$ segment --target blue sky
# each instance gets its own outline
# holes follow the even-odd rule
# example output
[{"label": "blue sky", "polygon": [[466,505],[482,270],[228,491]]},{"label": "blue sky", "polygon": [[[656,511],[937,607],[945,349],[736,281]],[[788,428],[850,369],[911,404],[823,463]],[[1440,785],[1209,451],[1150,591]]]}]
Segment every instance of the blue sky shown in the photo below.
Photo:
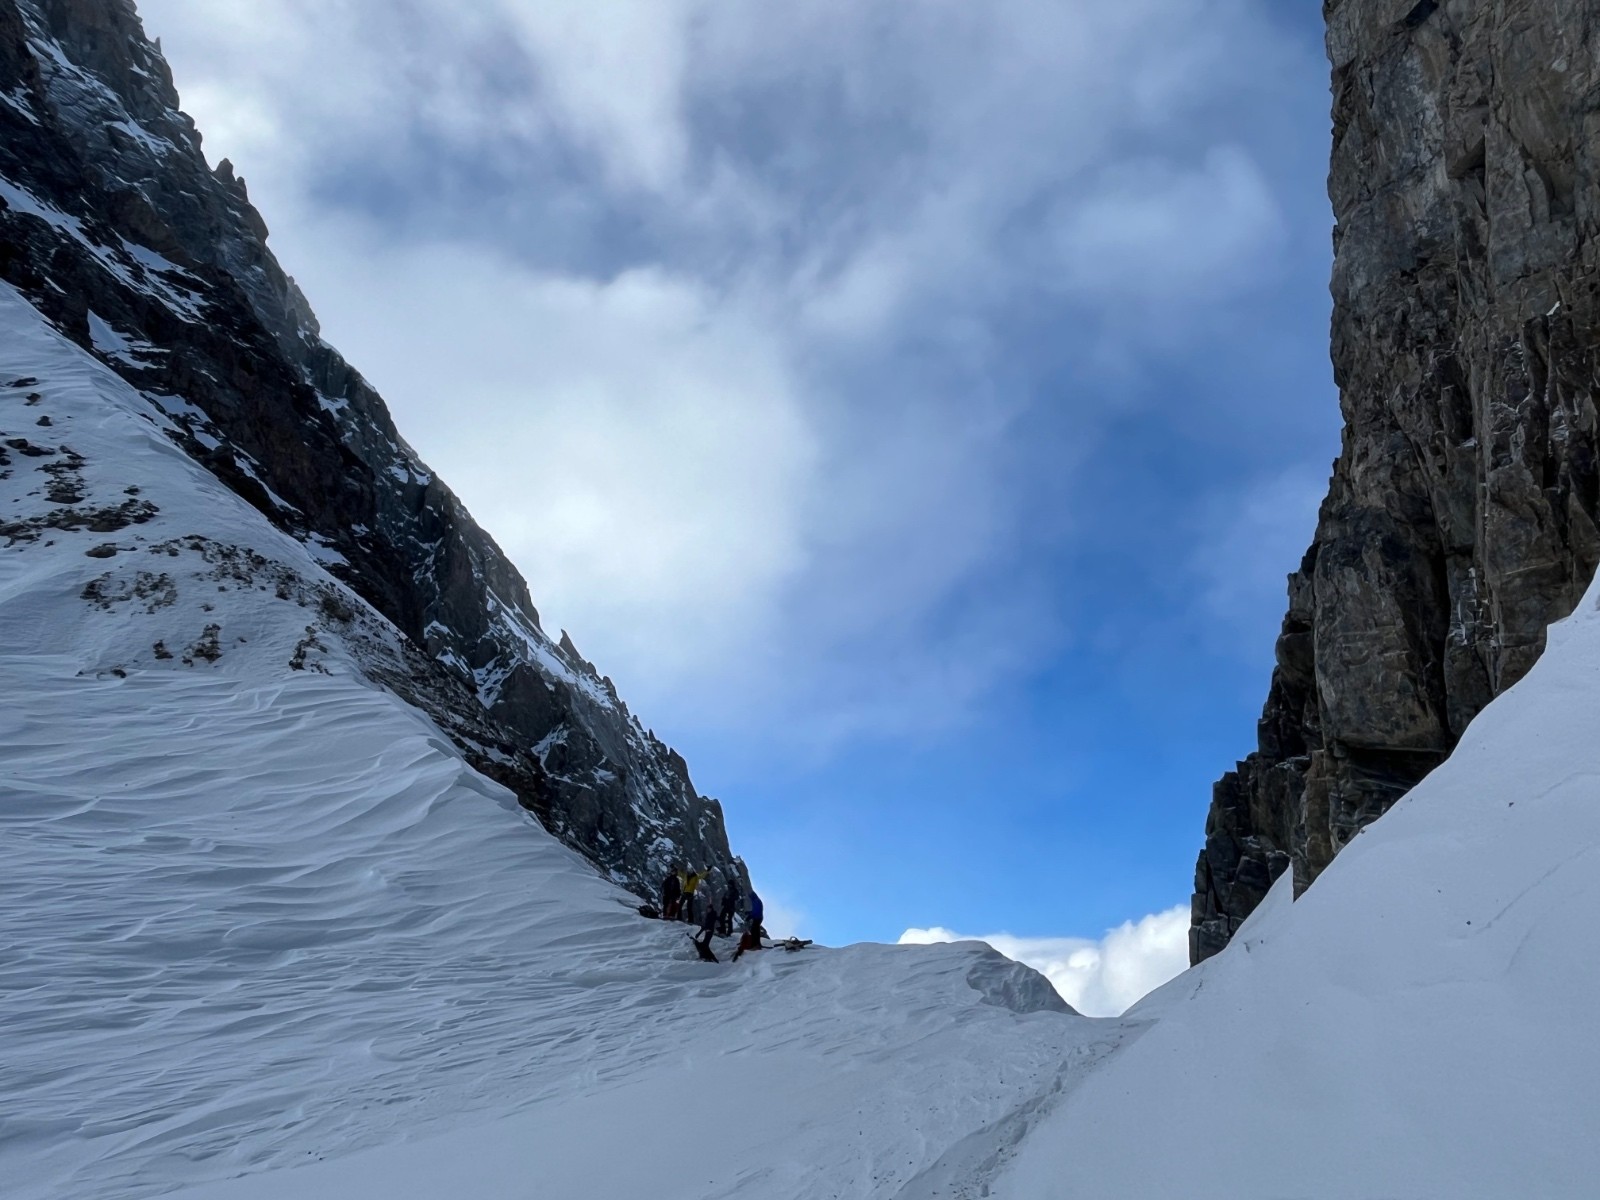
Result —
[{"label": "blue sky", "polygon": [[1317,7],[1269,0],[930,0],[774,5],[692,0],[491,0],[464,11],[441,0],[262,0],[245,8],[195,0],[144,0],[146,28],[162,39],[212,160],[231,156],[333,341],[384,391],[402,430],[523,568],[551,631],[565,627],[656,732],[684,751],[700,789],[723,798],[734,843],[787,921],[826,940],[894,939],[910,927],[1081,939],[1187,902],[1212,779],[1252,748],[1288,573],[1306,545],[1337,442],[1337,404],[1328,366],[1327,74]]}]

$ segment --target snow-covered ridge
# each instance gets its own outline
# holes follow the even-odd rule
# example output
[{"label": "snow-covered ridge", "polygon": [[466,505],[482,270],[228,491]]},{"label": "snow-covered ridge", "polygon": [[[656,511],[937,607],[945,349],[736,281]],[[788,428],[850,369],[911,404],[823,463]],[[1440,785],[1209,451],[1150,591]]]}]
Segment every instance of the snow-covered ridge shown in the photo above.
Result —
[{"label": "snow-covered ridge", "polygon": [[[272,681],[226,665],[82,676],[72,657],[0,655],[0,676],[35,699],[0,722],[0,820],[8,902],[0,914],[8,1036],[7,1087],[0,1094],[0,1170],[14,1199],[134,1197],[260,1171],[269,1195],[309,1194],[269,1173],[355,1152],[515,1120],[519,1135],[487,1138],[501,1152],[540,1147],[548,1195],[622,1195],[653,1177],[652,1195],[703,1195],[704,1125],[761,1112],[705,1169],[727,1186],[757,1178],[764,1197],[825,1195],[836,1179],[899,1181],[972,1157],[959,1144],[998,1119],[1027,1119],[1040,1086],[1062,1086],[1082,1063],[1112,1049],[1117,1030],[1062,1015],[1044,981],[978,946],[772,953],[716,968],[697,962],[681,930],[637,917],[628,897],[535,827],[509,794],[473,774],[416,713],[352,677],[283,672]],[[472,1194],[389,1178],[389,1196]],[[851,1146],[835,1144],[841,1119],[865,1131]]]},{"label": "snow-covered ridge", "polygon": [[168,415],[161,427],[184,449],[365,600],[432,663],[367,674],[431,714],[480,769],[491,770],[550,828],[637,892],[649,892],[674,858],[746,877],[728,845],[720,805],[695,791],[683,761],[653,736],[569,642],[546,635],[525,583],[503,553],[411,449],[366,381],[322,339],[310,307],[266,246],[267,226],[229,162],[209,168],[162,59],[124,0],[0,0],[0,157],[0,271],[71,340],[91,351]]}]

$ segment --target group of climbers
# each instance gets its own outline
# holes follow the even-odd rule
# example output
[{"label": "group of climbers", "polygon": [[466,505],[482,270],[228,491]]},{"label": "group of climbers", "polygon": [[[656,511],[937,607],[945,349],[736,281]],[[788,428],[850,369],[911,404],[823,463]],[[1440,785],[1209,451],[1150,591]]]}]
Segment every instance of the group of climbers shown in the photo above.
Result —
[{"label": "group of climbers", "polygon": [[734,955],[735,960],[747,950],[759,949],[765,932],[761,925],[765,912],[760,897],[751,889],[746,907],[738,878],[729,874],[720,898],[713,896],[708,871],[691,871],[680,865],[665,876],[661,889],[662,902],[660,913],[665,920],[680,920],[698,927],[699,933],[691,935],[701,959],[718,962],[710,946],[713,936],[732,937],[736,917],[742,909],[745,915],[739,946]]},{"label": "group of climbers", "polygon": [[[668,920],[682,920],[686,923],[695,923],[696,900],[701,884],[707,880],[710,871],[699,872],[689,871],[680,866],[667,874],[662,885],[661,917]],[[737,904],[738,885],[736,881],[730,881],[729,888]],[[709,903],[709,887],[707,897]]]}]

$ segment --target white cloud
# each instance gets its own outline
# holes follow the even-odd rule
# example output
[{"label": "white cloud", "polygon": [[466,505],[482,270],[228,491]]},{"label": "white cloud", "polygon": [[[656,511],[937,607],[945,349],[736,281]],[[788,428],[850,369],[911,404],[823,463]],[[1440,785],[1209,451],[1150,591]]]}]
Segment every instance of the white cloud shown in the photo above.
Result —
[{"label": "white cloud", "polygon": [[[313,293],[336,299],[325,333],[368,369],[369,377],[404,413],[403,429],[526,573],[536,601],[556,625],[601,633],[581,646],[613,671],[621,661],[633,679],[657,680],[722,670],[774,632],[764,624],[781,592],[807,564],[803,517],[814,478],[816,435],[800,400],[781,340],[693,282],[658,271],[632,271],[603,283],[527,270],[467,246],[389,247],[353,239],[341,227],[331,227],[304,283]],[[359,307],[365,296],[382,296],[381,306]]]},{"label": "white cloud", "polygon": [[[1092,448],[1115,388],[1042,386],[1000,311],[1026,297],[1071,293],[1110,305],[1139,288],[1160,288],[1164,318],[1093,331],[1055,313],[1057,358],[1108,358],[1092,338],[1171,337],[1183,314],[1247,292],[1281,225],[1277,204],[1248,147],[1210,133],[1203,110],[1249,92],[1234,63],[1248,55],[1265,78],[1287,55],[1251,0],[1176,0],[748,6],[692,0],[489,0],[485,3],[140,0],[149,31],[161,35],[213,159],[230,155],[274,229],[274,247],[305,288],[331,340],[383,389],[401,429],[520,564],[551,626],[564,626],[639,707],[686,725],[757,728],[806,742],[956,724],[1050,652],[1052,602],[1024,577],[1037,496]],[[1043,421],[1070,425],[1074,435],[1041,471],[1028,440]]]},{"label": "white cloud", "polygon": [[488,155],[567,141],[594,155],[617,186],[662,190],[679,184],[688,144],[681,109],[690,23],[699,0],[617,0],[601,8],[571,0],[505,0],[469,6],[424,1],[401,5],[313,0],[258,0],[248,5],[219,5],[207,0],[140,0],[141,16],[175,62],[185,108],[198,117],[214,159],[227,155],[265,173],[308,174],[330,160],[373,159],[399,152],[419,133],[441,146],[456,142]]},{"label": "white cloud", "polygon": [[1020,938],[1004,933],[971,938],[940,927],[906,930],[899,939],[899,944],[926,944],[968,940],[983,941],[1006,956],[1042,972],[1071,1007],[1088,1016],[1116,1016],[1188,967],[1188,934],[1190,918],[1188,906],[1180,906],[1117,926],[1099,940],[1082,938]]},{"label": "white cloud", "polygon": [[684,0],[610,0],[600,9],[589,0],[511,0],[503,9],[544,78],[543,93],[553,100],[559,117],[604,156],[616,182],[665,191],[680,184],[689,145],[681,106],[691,21],[700,4]]}]

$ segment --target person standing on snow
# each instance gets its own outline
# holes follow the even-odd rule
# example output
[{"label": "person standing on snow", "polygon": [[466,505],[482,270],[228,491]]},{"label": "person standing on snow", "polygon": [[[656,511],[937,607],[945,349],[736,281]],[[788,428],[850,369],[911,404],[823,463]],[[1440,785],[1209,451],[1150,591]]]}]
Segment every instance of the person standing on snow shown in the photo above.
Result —
[{"label": "person standing on snow", "polygon": [[685,865],[679,863],[676,869],[676,876],[679,902],[674,911],[675,919],[683,919],[685,909],[691,901],[686,889],[690,874]]},{"label": "person standing on snow", "polygon": [[707,872],[691,872],[685,875],[682,887],[682,915],[685,923],[693,923],[697,891],[701,882],[705,879]]},{"label": "person standing on snow", "polygon": [[752,889],[750,896],[750,902],[747,927],[751,929],[759,939],[765,932],[762,925],[764,917],[764,906],[758,894]]},{"label": "person standing on snow", "polygon": [[717,907],[711,903],[708,895],[703,906],[703,912],[699,924],[699,934],[692,938],[701,960],[715,962],[719,961],[712,951],[710,945],[717,926]]},{"label": "person standing on snow", "polygon": [[661,885],[662,901],[662,918],[668,920],[675,920],[678,915],[682,886],[681,869],[668,872]]},{"label": "person standing on snow", "polygon": [[737,878],[730,876],[721,901],[718,933],[722,936],[732,936],[734,917],[739,907],[740,889]]}]

